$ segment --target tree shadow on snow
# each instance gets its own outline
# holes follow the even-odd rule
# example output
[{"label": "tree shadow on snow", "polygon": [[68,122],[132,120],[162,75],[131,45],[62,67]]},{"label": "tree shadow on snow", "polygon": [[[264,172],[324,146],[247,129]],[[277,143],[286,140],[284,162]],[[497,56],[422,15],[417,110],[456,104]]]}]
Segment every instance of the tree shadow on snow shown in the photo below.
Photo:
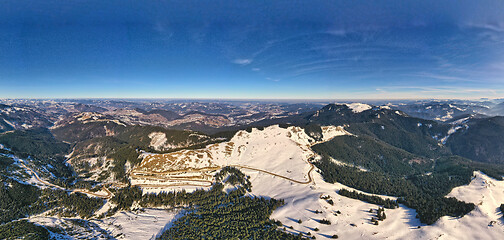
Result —
[{"label": "tree shadow on snow", "polygon": [[[333,235],[324,234],[320,233],[318,233],[319,235],[324,237],[327,238],[331,239]],[[336,233],[335,235],[337,235]]]},{"label": "tree shadow on snow", "polygon": [[317,214],[319,213],[317,211],[319,210],[304,209],[312,213]]},{"label": "tree shadow on snow", "polygon": [[295,219],[291,217],[286,217],[287,219],[293,222],[298,223],[298,220],[300,219]]},{"label": "tree shadow on snow", "polygon": [[401,204],[400,203],[400,208],[403,208],[406,212],[406,217],[402,218],[409,226],[410,224],[410,229],[417,229],[419,225],[420,226],[426,226],[426,224],[421,223],[419,219],[420,218],[416,218],[417,214],[416,210],[414,209],[409,208]]},{"label": "tree shadow on snow", "polygon": [[155,239],[157,239],[166,231],[173,226],[174,222],[181,217],[189,213],[189,211],[183,210],[182,210],[174,216],[172,220],[165,225],[161,231],[156,234]]}]

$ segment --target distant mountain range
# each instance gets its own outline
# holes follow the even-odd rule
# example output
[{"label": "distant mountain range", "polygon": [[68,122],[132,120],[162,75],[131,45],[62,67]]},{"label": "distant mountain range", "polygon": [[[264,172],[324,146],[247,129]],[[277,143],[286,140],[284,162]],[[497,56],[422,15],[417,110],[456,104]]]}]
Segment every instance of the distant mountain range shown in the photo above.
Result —
[{"label": "distant mountain range", "polygon": [[454,100],[450,101],[446,100],[447,101],[422,101],[414,103],[400,104],[390,104],[390,107],[406,112],[408,115],[421,118],[446,122],[465,115],[495,116],[504,116],[504,102],[498,101],[468,101]]},{"label": "distant mountain range", "polygon": [[[379,106],[363,104],[329,104],[324,106],[319,104],[242,103],[184,102],[175,103],[171,102],[165,103],[114,101],[69,102],[22,100],[16,102],[11,100],[10,105],[4,104],[0,105],[0,131],[23,130],[37,128],[51,128],[54,133],[81,136],[88,134],[99,136],[107,136],[118,126],[157,126],[173,129],[199,131],[212,134],[217,132],[234,131],[252,126],[268,126],[274,124],[287,124],[305,126],[310,124],[325,125],[349,125],[348,129],[357,134],[365,134],[382,140],[394,146],[400,146],[410,152],[425,151],[438,148],[438,144],[445,146],[445,150],[477,161],[499,163],[504,163],[503,142],[500,137],[504,133],[501,117],[495,115],[504,115],[504,102],[496,101],[425,101],[409,103],[396,103]],[[83,126],[97,125],[100,133],[78,127],[77,123],[85,123]],[[68,126],[74,126],[72,131],[68,130]]]}]

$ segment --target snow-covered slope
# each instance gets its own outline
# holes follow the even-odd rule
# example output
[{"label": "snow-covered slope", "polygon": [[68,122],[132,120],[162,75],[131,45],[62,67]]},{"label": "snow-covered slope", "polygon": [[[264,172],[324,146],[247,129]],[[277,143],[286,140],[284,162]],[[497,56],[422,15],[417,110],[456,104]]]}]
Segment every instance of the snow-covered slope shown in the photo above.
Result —
[{"label": "snow-covered slope", "polygon": [[[370,208],[376,210],[378,206],[338,195],[336,191],[341,188],[352,189],[338,183],[332,184],[324,182],[320,174],[313,172],[313,182],[308,185],[297,184],[266,174],[245,170],[245,173],[251,176],[253,195],[272,197],[285,200],[286,204],[273,212],[272,219],[280,220],[286,227],[287,231],[295,233],[301,232],[314,234],[317,239],[330,239],[332,235],[337,234],[340,239],[466,239],[504,239],[504,222],[497,208],[504,200],[504,181],[497,181],[477,171],[476,178],[467,186],[462,186],[454,189],[449,195],[468,202],[472,202],[477,205],[476,209],[462,218],[443,217],[433,225],[429,226],[420,223],[416,217],[416,211],[402,205],[396,209],[386,209],[387,218],[377,226],[373,225],[370,220],[377,212],[369,213]],[[327,201],[320,198],[320,196],[330,196],[335,205],[330,205]],[[322,219],[327,219],[331,221],[332,225],[325,225],[318,222]],[[339,210],[341,214],[334,215]],[[488,225],[493,221],[493,226]],[[300,219],[302,223],[296,223]],[[292,225],[293,229],[287,227]],[[322,212],[317,214],[317,210]],[[315,232],[316,227],[319,231]]]}]

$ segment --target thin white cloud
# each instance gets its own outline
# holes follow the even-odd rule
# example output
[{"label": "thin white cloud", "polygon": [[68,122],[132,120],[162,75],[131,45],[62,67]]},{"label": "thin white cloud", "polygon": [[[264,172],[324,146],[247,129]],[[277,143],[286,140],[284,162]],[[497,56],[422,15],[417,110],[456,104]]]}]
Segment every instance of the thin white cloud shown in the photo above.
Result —
[{"label": "thin white cloud", "polygon": [[477,28],[482,29],[489,30],[497,32],[504,32],[504,23],[496,23],[492,24],[486,23],[468,23],[464,25],[464,27],[473,28]]},{"label": "thin white cloud", "polygon": [[257,72],[261,70],[260,68],[253,68],[250,70]]},{"label": "thin white cloud", "polygon": [[157,21],[154,25],[152,29],[160,35],[161,35],[162,39],[164,40],[168,40],[173,36],[173,32],[171,32],[166,24],[160,21]]},{"label": "thin white cloud", "polygon": [[435,79],[447,82],[461,82],[459,81],[468,82],[477,82],[477,81],[465,78],[449,75],[436,74],[424,72],[420,72],[422,73],[412,74],[404,74],[405,76],[409,76],[426,78]]},{"label": "thin white cloud", "polygon": [[232,61],[234,62],[233,63],[245,66],[246,65],[248,65],[252,63],[254,61],[251,59],[236,59]]},{"label": "thin white cloud", "polygon": [[327,31],[328,34],[338,36],[345,36],[347,33],[348,32],[343,29],[333,29],[335,30],[331,30]]},{"label": "thin white cloud", "polygon": [[489,68],[493,70],[504,71],[504,62],[496,62],[491,64],[490,63]]},{"label": "thin white cloud", "polygon": [[432,87],[420,86],[383,86],[376,89],[376,91],[383,92],[401,92],[405,93],[408,92],[427,93],[441,95],[439,96],[450,94],[458,94],[462,97],[465,94],[483,93],[483,95],[496,95],[503,92],[503,89],[483,88],[460,87],[454,86],[436,86]]}]

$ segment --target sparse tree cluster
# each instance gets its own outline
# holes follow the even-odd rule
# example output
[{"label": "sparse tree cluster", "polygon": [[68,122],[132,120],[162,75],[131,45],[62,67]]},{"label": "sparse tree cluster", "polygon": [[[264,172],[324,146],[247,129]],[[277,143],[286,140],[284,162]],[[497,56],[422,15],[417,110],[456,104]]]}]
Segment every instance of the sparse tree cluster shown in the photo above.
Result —
[{"label": "sparse tree cluster", "polygon": [[[386,219],[385,209],[383,208],[378,208],[376,212],[377,212],[376,216],[371,218],[371,222],[375,225],[379,225],[379,221],[382,221]],[[371,209],[370,212],[372,212]]]},{"label": "sparse tree cluster", "polygon": [[319,221],[319,223],[329,225],[331,225],[331,221],[330,221],[326,219],[323,219]]},{"label": "sparse tree cluster", "polygon": [[380,221],[382,221],[386,219],[385,209],[383,208],[378,208],[377,213],[377,219]]}]

